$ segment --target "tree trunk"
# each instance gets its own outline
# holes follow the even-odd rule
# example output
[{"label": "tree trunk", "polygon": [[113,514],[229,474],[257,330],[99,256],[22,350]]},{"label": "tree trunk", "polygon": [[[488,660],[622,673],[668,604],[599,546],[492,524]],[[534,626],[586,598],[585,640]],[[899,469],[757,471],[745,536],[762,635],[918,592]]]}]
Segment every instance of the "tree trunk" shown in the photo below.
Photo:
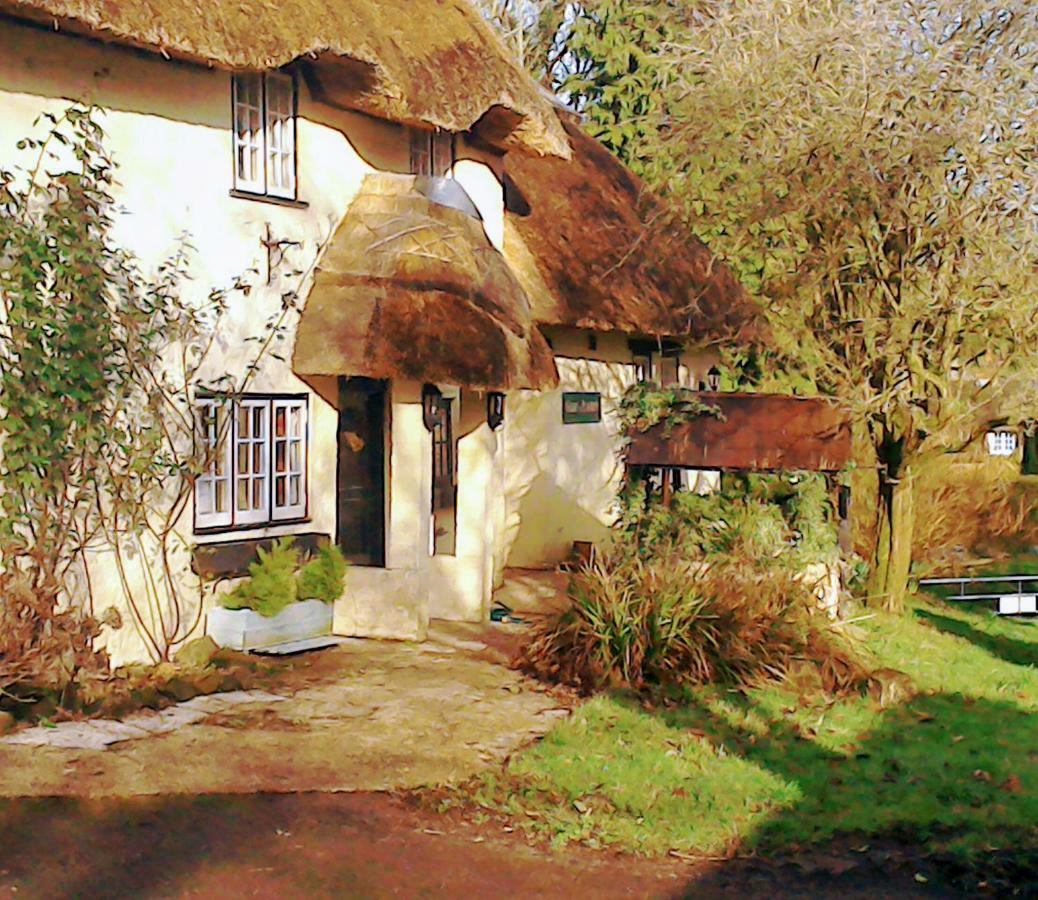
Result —
[{"label": "tree trunk", "polygon": [[907,466],[894,478],[881,470],[878,497],[876,545],[869,588],[869,602],[893,612],[903,612],[911,562],[914,531],[914,503],[911,470]]}]

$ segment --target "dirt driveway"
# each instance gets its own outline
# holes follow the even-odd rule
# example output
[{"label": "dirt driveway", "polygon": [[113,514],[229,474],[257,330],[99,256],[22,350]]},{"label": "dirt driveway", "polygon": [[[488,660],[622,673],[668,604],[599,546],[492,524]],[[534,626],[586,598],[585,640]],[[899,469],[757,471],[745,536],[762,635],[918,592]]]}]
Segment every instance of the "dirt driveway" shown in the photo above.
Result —
[{"label": "dirt driveway", "polygon": [[857,900],[950,896],[944,888],[915,881],[916,866],[834,867],[828,859],[824,872],[786,861],[743,861],[689,864],[673,860],[646,860],[572,847],[558,854],[529,845],[495,825],[481,826],[419,811],[395,797],[382,794],[224,795],[203,797],[149,797],[115,800],[36,799],[0,800],[0,895],[24,898],[212,898],[235,897],[306,898],[563,898],[569,900],[624,898],[778,898],[811,897]]},{"label": "dirt driveway", "polygon": [[415,787],[463,779],[548,731],[558,718],[567,714],[567,699],[507,668],[492,640],[515,638],[499,628],[481,631],[444,625],[432,631],[432,641],[422,644],[351,640],[340,646],[293,660],[263,688],[286,699],[281,702],[254,702],[210,716],[171,733],[121,743],[104,750],[76,750],[0,744],[0,796],[128,797],[137,795],[323,791],[365,791]]}]

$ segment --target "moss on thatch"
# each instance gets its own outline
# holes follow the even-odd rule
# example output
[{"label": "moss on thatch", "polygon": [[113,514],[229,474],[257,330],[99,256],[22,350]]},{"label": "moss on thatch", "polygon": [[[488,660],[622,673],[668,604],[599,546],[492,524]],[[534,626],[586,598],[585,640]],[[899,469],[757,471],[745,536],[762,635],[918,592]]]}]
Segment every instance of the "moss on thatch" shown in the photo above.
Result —
[{"label": "moss on thatch", "polygon": [[312,83],[339,105],[393,120],[461,132],[486,123],[490,142],[543,154],[567,154],[569,149],[547,98],[518,65],[467,0],[204,0],[0,0],[0,14],[52,25],[63,30],[231,70],[271,70],[305,57]]},{"label": "moss on thatch", "polygon": [[491,390],[552,387],[558,382],[552,353],[533,323],[527,297],[501,255],[491,245],[478,218],[433,202],[417,189],[413,175],[369,174],[326,250],[297,330],[292,368],[301,376],[346,375],[439,382]]},{"label": "moss on thatch", "polygon": [[597,141],[584,133],[574,116],[559,113],[572,147],[572,159],[529,160],[510,154],[505,253],[531,299],[538,323],[658,336],[689,337],[703,342],[748,335],[759,311],[729,270],[715,259],[707,247],[690,233],[626,166]]}]

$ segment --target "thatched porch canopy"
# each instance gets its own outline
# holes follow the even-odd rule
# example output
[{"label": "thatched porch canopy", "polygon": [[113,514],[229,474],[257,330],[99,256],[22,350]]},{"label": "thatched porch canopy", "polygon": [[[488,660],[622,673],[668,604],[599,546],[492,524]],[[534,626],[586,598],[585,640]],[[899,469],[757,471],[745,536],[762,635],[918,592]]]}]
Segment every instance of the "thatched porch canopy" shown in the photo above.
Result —
[{"label": "thatched porch canopy", "polygon": [[531,160],[510,156],[505,252],[531,297],[539,323],[665,337],[687,337],[704,343],[749,334],[759,311],[736,279],[686,227],[672,219],[665,204],[647,189],[643,182],[601,144],[586,134],[572,115],[559,113],[571,146],[572,159]]},{"label": "thatched porch canopy", "polygon": [[32,21],[66,31],[229,70],[271,70],[301,59],[308,60],[307,71],[322,95],[340,105],[391,120],[461,132],[485,126],[485,140],[503,147],[543,154],[568,154],[568,146],[549,99],[515,62],[469,0],[176,0],[0,0],[0,16]]},{"label": "thatched porch canopy", "polygon": [[665,425],[657,425],[643,433],[632,433],[627,456],[629,465],[664,466],[729,471],[776,471],[789,470],[837,472],[851,460],[851,434],[849,420],[835,403],[823,398],[805,398],[774,395],[701,392],[699,398],[721,410],[723,418],[705,414],[692,421],[675,424],[668,435]]},{"label": "thatched porch canopy", "polygon": [[429,199],[442,179],[417,179],[411,175],[369,174],[324,255],[297,329],[292,369],[301,376],[350,375],[447,383],[486,390],[543,389],[558,384],[552,352],[534,325],[527,297],[502,257],[490,243],[473,209],[470,214]]}]

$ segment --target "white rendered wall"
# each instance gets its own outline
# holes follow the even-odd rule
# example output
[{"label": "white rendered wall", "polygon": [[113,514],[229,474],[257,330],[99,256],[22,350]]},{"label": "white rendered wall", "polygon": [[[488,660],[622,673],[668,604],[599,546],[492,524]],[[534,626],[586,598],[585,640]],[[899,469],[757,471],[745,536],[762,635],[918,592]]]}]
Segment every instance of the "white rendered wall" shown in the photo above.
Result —
[{"label": "white rendered wall", "polygon": [[[299,208],[232,197],[231,78],[226,72],[167,61],[161,57],[0,20],[0,168],[31,164],[31,159],[14,148],[18,140],[35,133],[33,123],[43,111],[60,115],[72,100],[101,106],[107,146],[117,164],[117,198],[126,211],[117,224],[115,238],[152,267],[175,251],[182,233],[197,248],[186,293],[199,298],[254,269],[254,291],[236,302],[219,338],[213,373],[242,372],[255,356],[245,338],[259,333],[265,321],[279,309],[282,292],[295,289],[305,296],[306,283],[284,273],[291,268],[308,269],[348,209],[365,174],[375,170],[406,172],[409,161],[407,131],[400,126],[314,104],[300,83],[298,154]],[[377,613],[380,604],[411,603],[420,622],[427,618],[428,593],[435,571],[444,570],[456,601],[441,611],[473,616],[485,606],[486,569],[493,566],[481,500],[487,491],[489,441],[477,434],[462,440],[461,463],[470,476],[463,488],[459,545],[465,548],[464,562],[435,564],[428,559],[428,513],[431,443],[421,422],[420,384],[393,387],[387,567],[383,570],[352,568],[345,601]],[[177,562],[180,582],[197,594],[197,580],[189,573],[187,550],[192,544],[313,531],[335,535],[337,424],[334,386],[317,394],[291,372],[288,364],[267,355],[247,390],[310,394],[309,518],[306,523],[195,536],[189,508],[181,528],[185,550]],[[499,187],[493,188],[495,160],[459,142],[459,172],[491,229],[504,213]],[[98,609],[117,607],[127,624],[131,618],[109,553],[94,558],[90,572]],[[128,624],[104,638],[114,664],[148,658],[139,632]],[[269,230],[275,240],[298,242],[267,281],[267,252],[260,243]],[[351,628],[349,607],[339,604],[335,617],[340,628]],[[292,350],[290,338],[277,352],[288,360]]]},{"label": "white rendered wall", "polygon": [[[547,392],[518,391],[508,396],[505,461],[505,524],[496,553],[499,580],[502,567],[535,568],[552,567],[570,556],[574,540],[599,542],[607,538],[617,513],[615,499],[623,477],[621,433],[616,408],[625,390],[636,381],[628,337],[617,334],[596,335],[591,349],[592,335],[572,329],[549,330],[561,381],[559,390]],[[589,424],[562,424],[562,393],[569,391],[593,391],[602,394],[602,422]],[[696,385],[717,359],[709,351],[688,351],[682,355],[682,382]]]}]

